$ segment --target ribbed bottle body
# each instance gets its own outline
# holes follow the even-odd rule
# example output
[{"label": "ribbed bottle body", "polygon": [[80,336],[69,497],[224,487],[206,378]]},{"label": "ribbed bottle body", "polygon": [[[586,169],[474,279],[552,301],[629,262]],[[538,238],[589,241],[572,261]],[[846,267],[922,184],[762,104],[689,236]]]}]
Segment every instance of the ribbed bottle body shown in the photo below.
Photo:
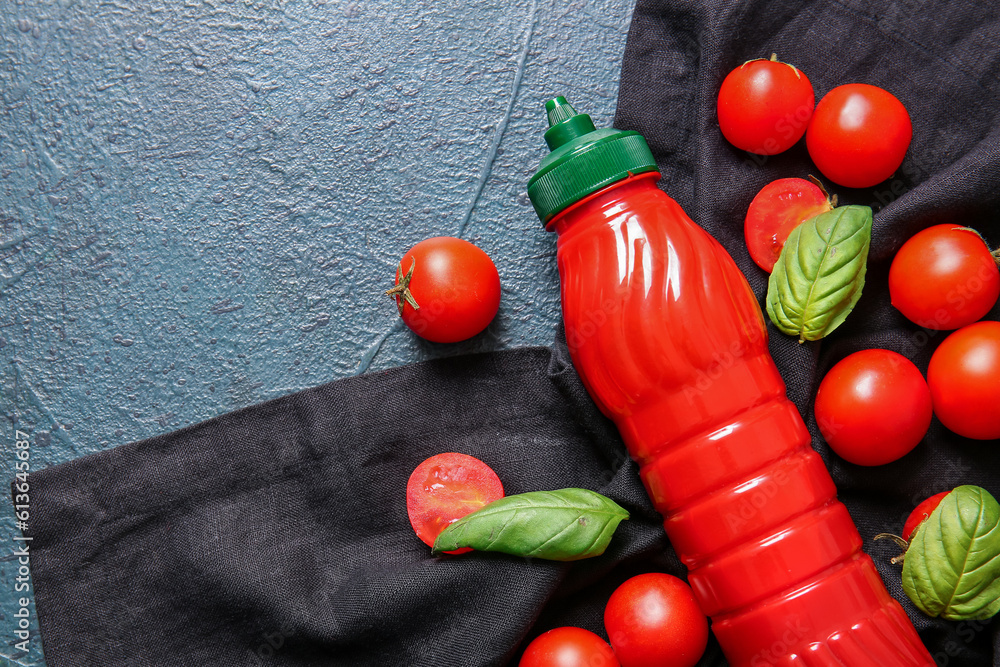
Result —
[{"label": "ribbed bottle body", "polygon": [[548,226],[558,234],[558,259],[567,339],[574,364],[596,403],[617,425],[679,557],[688,568],[691,585],[731,665],[837,665],[885,667],[934,664],[902,609],[885,589],[870,559],[861,551],[861,539],[819,455],[810,447],[810,436],[768,352],[765,321],[754,294],[727,252],[655,186],[656,174],[642,174],[603,189],[560,214]]}]

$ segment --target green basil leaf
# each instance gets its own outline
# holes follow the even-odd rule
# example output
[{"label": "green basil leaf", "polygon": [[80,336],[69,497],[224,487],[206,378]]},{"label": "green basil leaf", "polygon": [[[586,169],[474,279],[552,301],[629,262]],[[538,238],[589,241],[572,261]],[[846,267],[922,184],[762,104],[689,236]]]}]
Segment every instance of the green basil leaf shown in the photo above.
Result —
[{"label": "green basil leaf", "polygon": [[787,334],[798,336],[800,341],[817,340],[827,335],[843,322],[854,307],[862,292],[871,237],[872,213],[870,207],[852,205],[838,207],[809,219],[792,230],[769,277],[766,307],[769,317],[778,329]]},{"label": "green basil leaf", "polygon": [[578,560],[602,554],[620,522],[628,518],[628,512],[609,498],[587,489],[568,488],[559,490],[530,492],[501,498],[449,525],[436,539],[432,552],[437,553],[467,547],[482,551],[494,551],[520,556],[562,561]]},{"label": "green basil leaf", "polygon": [[954,620],[990,618],[1000,610],[1000,506],[990,493],[978,486],[960,486],[943,498],[940,504],[914,532],[904,558],[902,581],[903,589],[917,607],[929,615]]}]

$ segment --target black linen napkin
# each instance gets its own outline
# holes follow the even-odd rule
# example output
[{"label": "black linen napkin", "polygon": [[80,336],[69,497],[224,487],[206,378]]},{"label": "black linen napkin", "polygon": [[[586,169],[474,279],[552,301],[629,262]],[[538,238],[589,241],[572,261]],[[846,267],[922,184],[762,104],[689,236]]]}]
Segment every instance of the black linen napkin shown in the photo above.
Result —
[{"label": "black linen napkin", "polygon": [[[867,468],[845,463],[821,439],[811,412],[818,383],[835,362],[862,348],[883,348],[902,353],[925,373],[931,354],[949,332],[925,330],[909,322],[891,306],[886,279],[894,253],[915,232],[935,224],[953,223],[978,229],[994,249],[1000,240],[1000,5],[966,0],[816,0],[751,0],[737,3],[720,0],[638,0],[623,61],[615,126],[639,131],[647,138],[664,176],[659,185],[729,250],[763,304],[768,276],[753,263],[745,246],[743,224],[749,202],[766,183],[779,178],[821,175],[808,157],[804,139],[786,153],[769,157],[753,156],[728,144],[718,128],[716,97],[724,76],[745,61],[777,54],[780,60],[795,65],[811,79],[818,102],[828,90],[845,83],[868,83],[887,89],[904,103],[913,121],[913,140],[899,172],[874,188],[853,190],[826,183],[842,204],[870,205],[875,211],[866,285],[857,307],[840,328],[822,342],[802,344],[769,326],[769,346],[794,401],[810,427],[815,448],[821,453],[887,586],[908,612],[938,665],[966,666],[1000,665],[1000,623],[932,621],[909,602],[900,586],[900,568],[888,562],[899,549],[888,542],[872,543],[870,538],[881,532],[899,533],[909,511],[922,499],[961,484],[977,484],[1000,498],[1000,461],[996,441],[973,441],[954,435],[934,419],[926,439],[911,453],[891,465]],[[984,319],[1000,320],[1000,307],[995,307]],[[704,665],[725,664],[706,657]]]},{"label": "black linen napkin", "polygon": [[[591,587],[615,562],[655,544],[664,552],[666,541],[612,425],[599,414],[564,358],[543,347],[431,361],[342,380],[235,412],[172,433],[91,455],[32,474],[31,573],[47,664],[51,667],[106,667],[238,665],[502,665],[510,659],[548,600]],[[405,490],[408,475],[424,458],[445,451],[459,451],[481,458],[498,473],[508,494],[578,485],[608,493],[633,510],[634,516],[606,556],[572,565],[481,553],[436,557],[415,535],[406,515]],[[598,613],[604,593],[589,594]],[[593,615],[578,622],[599,623]]]}]

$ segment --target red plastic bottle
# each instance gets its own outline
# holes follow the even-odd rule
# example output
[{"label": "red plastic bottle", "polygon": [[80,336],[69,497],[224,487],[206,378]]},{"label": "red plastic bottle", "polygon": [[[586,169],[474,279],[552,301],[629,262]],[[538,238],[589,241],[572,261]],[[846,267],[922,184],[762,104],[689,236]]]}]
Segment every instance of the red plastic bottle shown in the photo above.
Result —
[{"label": "red plastic bottle", "polygon": [[845,507],[836,498],[836,489],[795,406],[787,398],[783,381],[768,352],[765,323],[755,295],[728,253],[655,184],[660,176],[647,144],[638,133],[595,129],[591,120],[559,97],[546,103],[550,127],[545,136],[552,151],[528,185],[529,196],[548,230],[558,233],[558,260],[566,334],[574,365],[600,409],[616,423],[678,555],[689,569],[688,579],[732,667],[772,665],[887,667],[934,664],[901,606],[887,592]]}]

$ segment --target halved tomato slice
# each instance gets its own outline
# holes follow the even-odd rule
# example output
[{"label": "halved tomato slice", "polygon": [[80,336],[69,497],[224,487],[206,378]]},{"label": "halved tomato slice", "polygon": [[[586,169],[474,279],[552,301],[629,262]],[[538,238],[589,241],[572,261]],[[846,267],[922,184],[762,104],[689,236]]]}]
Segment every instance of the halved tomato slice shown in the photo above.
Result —
[{"label": "halved tomato slice", "polygon": [[745,236],[748,249],[753,261],[767,272],[771,272],[791,231],[804,221],[830,210],[835,206],[836,200],[832,200],[818,182],[795,178],[785,178],[773,181],[762,188],[750,204],[745,221]]},{"label": "halved tomato slice", "polygon": [[[450,524],[493,501],[504,497],[503,486],[498,476],[487,464],[476,458],[462,453],[448,452],[435,455],[425,460],[413,470],[407,484],[407,508],[409,519],[418,537],[428,546],[432,546],[440,533]],[[464,553],[472,549],[464,548],[449,553]]]}]

